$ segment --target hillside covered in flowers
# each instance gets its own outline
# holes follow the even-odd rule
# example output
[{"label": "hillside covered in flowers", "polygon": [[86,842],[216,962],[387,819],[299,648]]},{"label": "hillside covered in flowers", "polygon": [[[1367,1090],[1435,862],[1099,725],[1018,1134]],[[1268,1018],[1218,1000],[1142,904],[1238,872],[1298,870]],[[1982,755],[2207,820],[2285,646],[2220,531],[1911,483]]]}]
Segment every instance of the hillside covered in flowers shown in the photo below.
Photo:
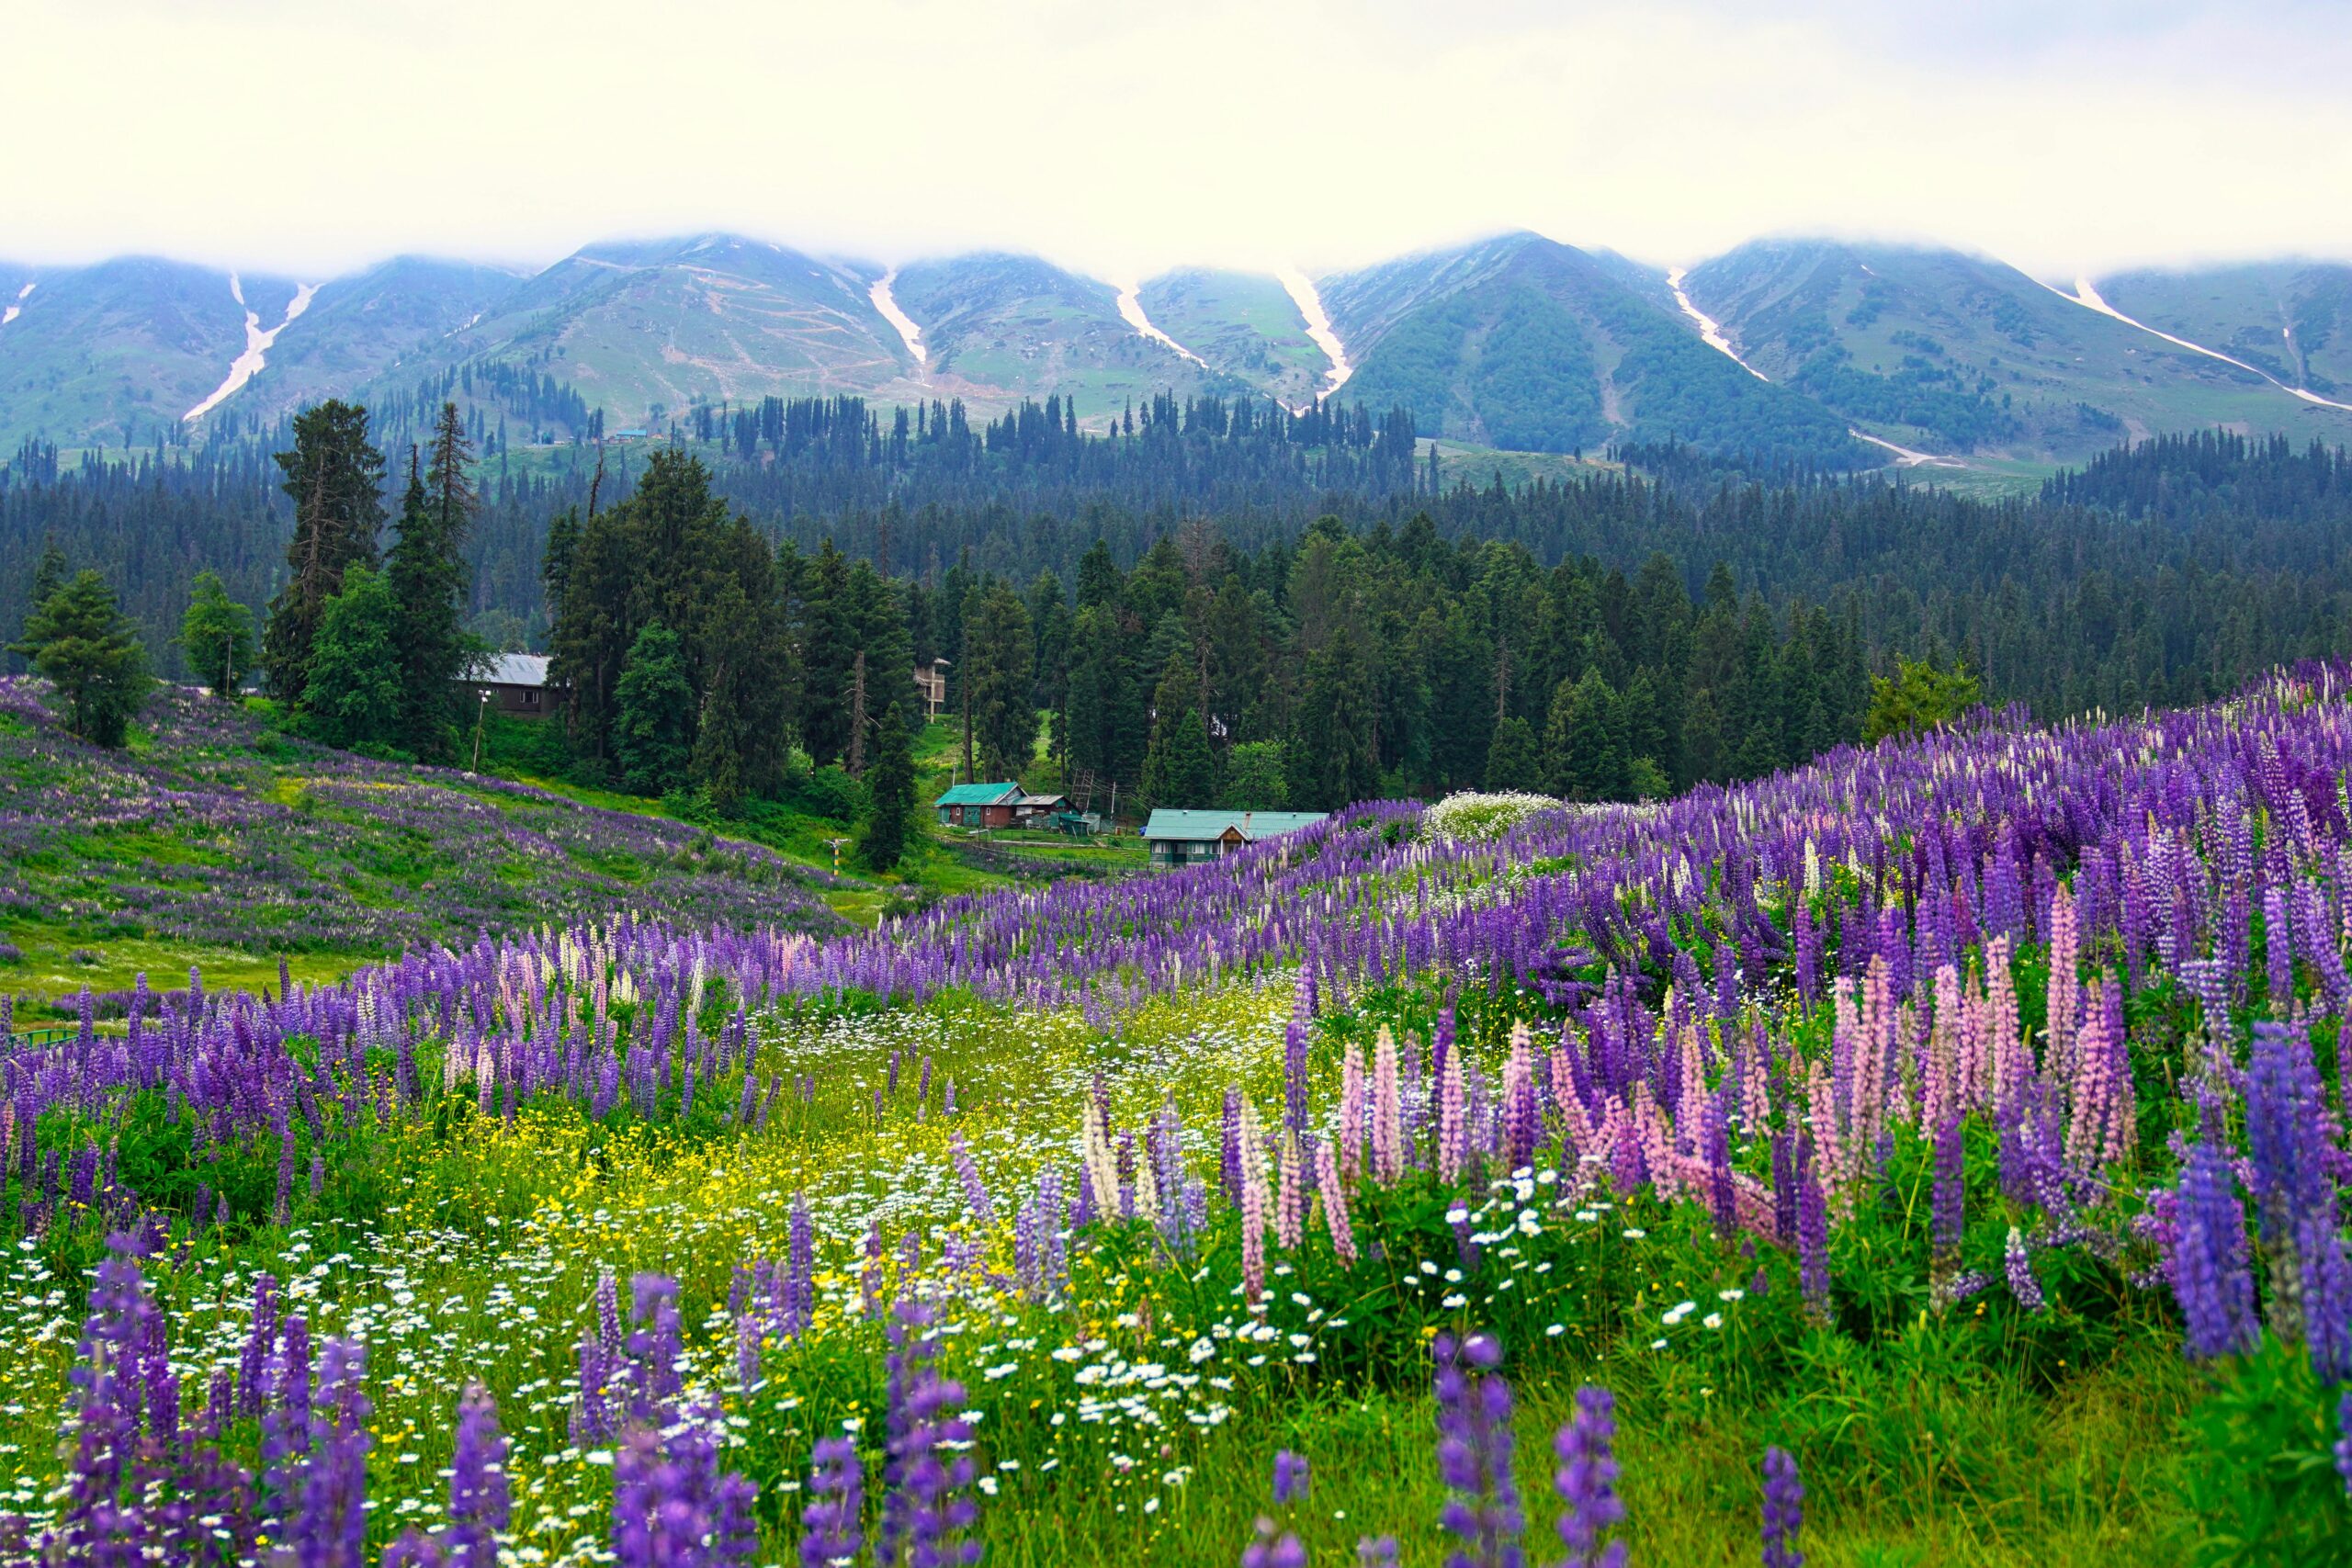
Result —
[{"label": "hillside covered in flowers", "polygon": [[[1233,1563],[1644,1562],[2339,1562],[2352,1552],[2352,1268],[2345,1250],[2352,898],[2352,671],[2311,664],[2203,709],[2045,729],[2003,716],[1650,807],[1379,804],[1183,871],[983,893],[848,931],[812,901],[807,873],[740,864],[715,883],[663,825],[592,815],[518,789],[306,758],[308,807],[208,794],[201,735],[103,772],[10,708],[9,900],[93,899],[191,942],[356,922],[390,954],[338,980],[223,987],[179,972],[67,997],[71,1038],[15,1043],[0,1070],[0,1161],[12,1247],[0,1289],[0,1551],[12,1561]],[[429,896],[375,910],[384,874],[342,847],[340,811],[391,818],[449,862]]]}]

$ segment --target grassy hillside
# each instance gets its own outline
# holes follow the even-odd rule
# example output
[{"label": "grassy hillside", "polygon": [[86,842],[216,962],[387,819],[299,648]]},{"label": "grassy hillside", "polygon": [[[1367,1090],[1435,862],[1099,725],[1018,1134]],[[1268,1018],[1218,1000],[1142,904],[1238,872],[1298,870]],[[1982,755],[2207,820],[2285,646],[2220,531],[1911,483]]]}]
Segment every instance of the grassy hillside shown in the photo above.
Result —
[{"label": "grassy hillside", "polygon": [[[227,273],[153,257],[128,257],[77,269],[25,269],[17,274],[0,311],[16,305],[19,315],[0,331],[0,450],[12,452],[24,438],[39,435],[62,446],[151,446],[158,432],[176,433],[183,415],[219,387],[245,346],[245,310],[251,308],[267,327],[278,324],[295,288],[291,280],[254,276],[241,279],[247,306],[238,306]],[[30,295],[17,298],[25,282],[37,285]]]},{"label": "grassy hillside", "polygon": [[1596,449],[1612,441],[1680,439],[1702,448],[1868,466],[1838,420],[1804,398],[1758,380],[1697,340],[1679,318],[1622,279],[1623,261],[1611,265],[1535,235],[1521,233],[1326,281],[1321,287],[1340,333],[1360,363],[1347,392],[1376,408],[1399,402],[1414,410],[1422,431],[1472,445],[1556,453]]},{"label": "grassy hillside", "polygon": [[958,394],[983,410],[1024,395],[1076,397],[1081,420],[1099,422],[1130,400],[1141,405],[1155,392],[1171,389],[1182,395],[1207,389],[1238,389],[1239,382],[1204,370],[1165,345],[1140,334],[1117,312],[1117,290],[1029,256],[992,254],[920,263],[900,269],[894,289],[901,308],[920,325],[932,364],[932,384],[941,395]]},{"label": "grassy hillside", "polygon": [[144,969],[161,978],[197,962],[227,978],[274,974],[280,954],[307,973],[332,973],[419,944],[465,942],[480,932],[523,931],[545,922],[652,910],[726,926],[770,925],[818,933],[842,928],[823,902],[831,879],[757,846],[729,841],[691,825],[598,807],[515,782],[368,761],[288,739],[249,716],[171,687],[160,692],[125,752],[87,748],[57,729],[33,681],[0,683],[0,855],[10,874],[0,897],[0,990],[54,996],[81,987],[120,990]]},{"label": "grassy hillside", "polygon": [[2286,383],[2352,402],[2352,265],[2283,261],[2184,271],[2140,270],[2098,279],[2098,291],[2113,307],[2141,321],[2256,366]]},{"label": "grassy hillside", "polygon": [[515,289],[522,279],[503,269],[426,257],[397,257],[350,278],[334,279],[322,286],[305,312],[281,333],[267,353],[266,366],[231,402],[236,412],[269,421],[325,398],[342,396],[376,382],[397,365],[411,382],[425,374],[447,344]]},{"label": "grassy hillside", "polygon": [[682,412],[696,400],[744,401],[773,394],[870,393],[899,381],[913,368],[903,344],[870,303],[867,280],[844,267],[765,243],[724,234],[689,239],[589,247],[522,284],[476,323],[450,337],[424,360],[401,367],[388,379],[400,386],[424,367],[472,359],[537,364],[573,386],[593,408],[604,408],[611,429],[653,424],[657,409],[665,416]]},{"label": "grassy hillside", "polygon": [[1717,320],[1753,366],[1869,431],[1909,446],[1943,453],[1986,452],[2036,459],[2074,457],[2154,433],[2222,425],[2340,439],[2352,434],[2352,418],[2300,402],[2252,375],[2164,341],[2082,306],[1999,262],[1953,252],[1799,241],[1749,244],[1692,270],[1683,283],[1695,304]]},{"label": "grassy hillside", "polygon": [[1142,284],[1138,297],[1152,323],[1205,360],[1211,367],[1292,406],[1304,404],[1318,391],[1329,367],[1328,359],[1307,334],[1304,318],[1280,281],[1268,275],[1186,268],[1168,273]]}]

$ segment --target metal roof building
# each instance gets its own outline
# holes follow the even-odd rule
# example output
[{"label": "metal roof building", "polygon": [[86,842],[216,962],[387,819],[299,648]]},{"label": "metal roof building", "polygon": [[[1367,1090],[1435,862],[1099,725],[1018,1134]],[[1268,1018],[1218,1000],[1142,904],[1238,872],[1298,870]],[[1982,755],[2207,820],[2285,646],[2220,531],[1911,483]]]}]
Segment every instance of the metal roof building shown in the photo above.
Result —
[{"label": "metal roof building", "polygon": [[1143,831],[1154,865],[1176,866],[1217,857],[1249,844],[1293,832],[1326,819],[1327,812],[1250,811],[1159,808],[1151,813]]}]

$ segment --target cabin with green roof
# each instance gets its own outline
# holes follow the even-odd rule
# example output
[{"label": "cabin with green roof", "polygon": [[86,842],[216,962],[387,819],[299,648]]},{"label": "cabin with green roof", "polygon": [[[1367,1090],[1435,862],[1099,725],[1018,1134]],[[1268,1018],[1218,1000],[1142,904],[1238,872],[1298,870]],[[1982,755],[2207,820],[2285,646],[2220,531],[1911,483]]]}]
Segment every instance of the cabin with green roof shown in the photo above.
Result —
[{"label": "cabin with green roof", "polygon": [[1187,809],[1159,808],[1151,812],[1143,831],[1153,866],[1172,867],[1214,859],[1248,845],[1300,829],[1325,819],[1328,813],[1309,812]]},{"label": "cabin with green roof", "polygon": [[941,825],[966,828],[1002,828],[1012,826],[1015,809],[1026,794],[1018,782],[958,784],[943,793],[935,803]]}]

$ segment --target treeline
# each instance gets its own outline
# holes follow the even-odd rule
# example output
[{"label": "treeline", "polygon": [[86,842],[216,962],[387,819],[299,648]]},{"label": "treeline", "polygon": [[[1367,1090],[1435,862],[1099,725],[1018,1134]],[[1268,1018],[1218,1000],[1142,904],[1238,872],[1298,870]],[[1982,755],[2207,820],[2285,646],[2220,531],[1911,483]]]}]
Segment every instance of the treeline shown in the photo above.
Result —
[{"label": "treeline", "polygon": [[[713,442],[680,441],[705,460],[710,490],[776,547],[813,558],[827,541],[878,573],[938,589],[956,567],[1024,586],[1047,570],[1067,584],[1098,540],[1123,570],[1204,516],[1227,547],[1250,558],[1295,544],[1317,517],[1334,515],[1351,536],[1427,516],[1440,539],[1519,547],[1542,569],[1586,558],[1634,574],[1662,552],[1695,603],[1719,561],[1786,626],[1796,605],[1840,604],[1875,671],[1897,649],[1967,661],[1994,700],[2024,702],[2041,716],[2197,702],[2225,693],[2269,663],[2346,647],[2352,497],[2345,453],[2217,434],[2162,439],[2107,455],[2030,497],[1987,502],[1903,482],[1823,477],[1786,468],[1750,477],[1675,445],[1622,450],[1637,468],[1566,480],[1430,490],[1427,469],[1411,469],[1403,422],[1327,406],[1297,417],[1250,401],[1158,400],[1136,412],[1134,436],[1080,433],[1068,403],[1037,404],[979,425],[951,402],[886,419],[854,399],[713,411]],[[29,448],[0,473],[0,625],[16,625],[44,544],[107,572],[166,672],[181,672],[168,642],[196,570],[215,569],[236,598],[257,611],[281,585],[290,511],[254,438],[60,471]],[[625,502],[642,476],[651,447],[628,445],[484,460],[468,553],[469,626],[497,647],[543,647],[552,622],[540,569],[549,516]]]},{"label": "treeline", "polygon": [[885,755],[896,765],[916,716],[913,669],[944,659],[967,777],[1031,780],[1042,723],[1069,790],[1091,804],[1331,808],[1374,795],[1429,795],[1479,784],[1615,799],[1768,772],[1859,734],[1871,684],[1852,611],[1803,606],[1779,615],[1718,568],[1695,603],[1672,561],[1656,556],[1632,578],[1587,558],[1545,569],[1521,547],[1442,540],[1428,516],[1356,535],[1326,517],[1297,540],[1249,552],[1204,525],[1157,541],[1127,570],[1098,541],[1067,581],[1047,569],[1024,584],[961,561],[935,580],[887,577],[825,541],[813,555],[767,540],[717,497],[698,457],[660,450],[630,498],[614,509],[556,520],[545,564],[555,615],[550,677],[571,690],[568,731],[581,777],[645,792],[701,791],[721,810],[784,785],[792,746],[857,778]]}]

